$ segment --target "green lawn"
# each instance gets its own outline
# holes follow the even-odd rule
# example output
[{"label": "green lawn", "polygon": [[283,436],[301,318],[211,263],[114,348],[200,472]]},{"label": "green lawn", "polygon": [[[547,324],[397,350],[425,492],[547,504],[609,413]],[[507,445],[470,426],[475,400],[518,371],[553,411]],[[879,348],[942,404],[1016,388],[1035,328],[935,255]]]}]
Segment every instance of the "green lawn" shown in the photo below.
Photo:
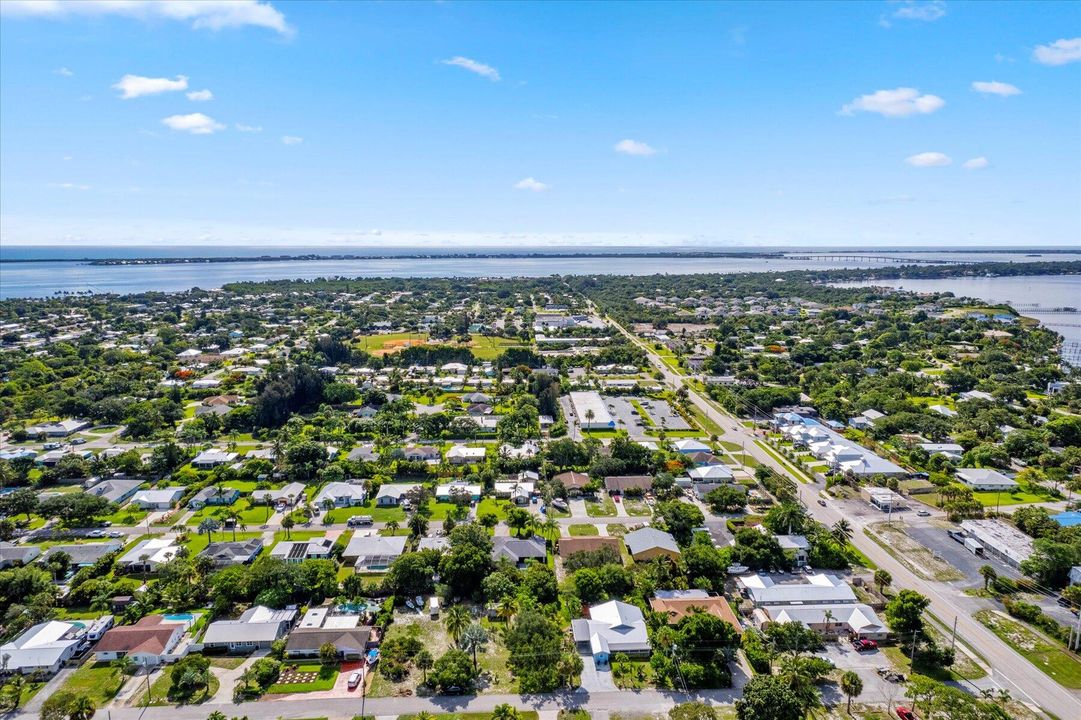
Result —
[{"label": "green lawn", "polygon": [[599,535],[598,529],[595,525],[587,524],[573,524],[568,527],[568,532],[570,536],[595,536]]},{"label": "green lawn", "polygon": [[134,507],[124,507],[109,515],[105,515],[98,517],[102,521],[106,521],[110,522],[114,525],[129,526],[137,525],[145,519],[149,513],[147,511]]},{"label": "green lawn", "polygon": [[471,335],[470,350],[474,356],[481,360],[493,360],[499,356],[507,349],[513,347],[526,347],[519,340],[515,339],[499,337],[491,337],[475,334]]},{"label": "green lawn", "polygon": [[285,530],[279,530],[274,532],[274,539],[275,543],[287,540],[293,541],[308,540],[314,538],[321,538],[326,536],[326,530],[294,529],[287,534]]},{"label": "green lawn", "polygon": [[476,515],[479,516],[486,513],[491,513],[496,515],[500,521],[506,520],[506,511],[510,506],[509,501],[503,500],[499,500],[489,497],[481,498],[476,510]]},{"label": "green lawn", "polygon": [[318,674],[316,678],[309,682],[287,683],[278,683],[273,685],[267,690],[267,694],[277,694],[298,693],[330,690],[334,685],[339,672],[339,665],[302,664],[297,666],[298,672],[314,672]]},{"label": "green lawn", "polygon": [[635,499],[623,498],[622,502],[628,515],[638,517],[648,517],[652,515],[652,510],[643,500]]},{"label": "green lawn", "polygon": [[97,707],[102,707],[114,697],[123,683],[120,671],[107,662],[86,662],[67,678],[60,690],[71,692],[78,696],[88,696]]},{"label": "green lawn", "polygon": [[613,517],[617,515],[615,504],[611,497],[603,493],[598,495],[598,500],[593,500],[587,499],[585,503],[587,514],[591,517]]},{"label": "green lawn", "polygon": [[[157,707],[177,704],[175,700],[170,700],[168,695],[172,687],[169,666],[159,673],[158,677],[151,685],[149,697],[145,691],[141,692],[137,700],[133,705],[137,707],[151,706]],[[186,700],[184,704],[199,704],[213,697],[220,685],[219,679],[211,673],[208,685],[203,691]]]},{"label": "green lawn", "polygon": [[[209,542],[207,534],[191,531],[188,536],[188,540],[183,544],[188,548],[190,556],[194,558],[197,554],[206,548]],[[234,536],[232,531],[219,531],[211,533],[214,542],[232,541]],[[238,531],[235,535],[237,541],[261,537],[261,533],[257,532],[242,532]]]},{"label": "green lawn", "polygon": [[990,629],[1000,638],[1039,669],[1065,687],[1072,689],[1081,689],[1081,661],[1058,644],[1037,633],[1019,622],[987,610],[981,610],[975,614],[976,619]]},{"label": "green lawn", "polygon": [[1014,492],[973,492],[973,498],[985,507],[990,507],[1025,504],[1044,502],[1052,502],[1059,499],[1046,492],[1037,493],[1019,488]]},{"label": "green lawn", "polygon": [[367,352],[381,351],[389,345],[393,346],[397,345],[403,347],[405,346],[404,341],[410,341],[409,344],[421,344],[427,341],[428,337],[427,333],[391,333],[366,336],[362,336],[357,340],[359,348]]}]

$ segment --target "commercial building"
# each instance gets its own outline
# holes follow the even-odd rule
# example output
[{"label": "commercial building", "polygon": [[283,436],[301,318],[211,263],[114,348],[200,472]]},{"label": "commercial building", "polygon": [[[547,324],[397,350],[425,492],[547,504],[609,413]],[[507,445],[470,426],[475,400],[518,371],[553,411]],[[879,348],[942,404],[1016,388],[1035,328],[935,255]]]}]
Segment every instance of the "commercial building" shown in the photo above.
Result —
[{"label": "commercial building", "polygon": [[595,430],[614,429],[616,424],[601,396],[595,391],[574,391],[569,394],[571,405],[580,428],[588,430]]},{"label": "commercial building", "polygon": [[978,543],[979,547],[965,543],[973,553],[992,556],[1009,565],[1016,568],[1033,553],[1033,539],[1011,525],[996,519],[994,520],[963,520],[960,526],[967,536]]}]

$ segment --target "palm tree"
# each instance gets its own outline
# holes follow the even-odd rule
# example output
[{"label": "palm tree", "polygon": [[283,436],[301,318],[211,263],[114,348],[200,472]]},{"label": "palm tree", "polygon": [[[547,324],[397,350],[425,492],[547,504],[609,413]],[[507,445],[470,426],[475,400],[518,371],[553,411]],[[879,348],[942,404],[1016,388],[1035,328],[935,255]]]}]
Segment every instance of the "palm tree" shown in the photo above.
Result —
[{"label": "palm tree", "polygon": [[208,543],[212,541],[212,535],[213,531],[217,530],[220,526],[217,520],[208,516],[200,522],[197,529],[200,534],[206,533],[208,538]]},{"label": "palm tree", "polygon": [[226,518],[231,521],[232,527],[232,538],[235,543],[236,540],[237,526],[240,519],[240,514],[235,510],[229,510],[226,514]]},{"label": "palm tree", "polygon": [[269,518],[271,514],[272,510],[273,504],[272,496],[268,493],[263,495],[263,501],[267,508],[266,513],[265,524],[269,522]]},{"label": "palm tree", "polygon": [[473,658],[474,672],[478,671],[477,653],[484,648],[489,639],[488,634],[480,624],[472,623],[461,633],[460,644],[462,649],[472,653]]},{"label": "palm tree", "polygon": [[559,523],[554,517],[548,516],[545,520],[541,527],[542,533],[547,540],[554,545],[560,536],[561,527]]},{"label": "palm tree", "polygon": [[385,524],[385,528],[391,535],[395,534],[400,527],[400,523],[395,520],[391,520]]},{"label": "palm tree", "polygon": [[823,614],[823,618],[825,623],[827,627],[827,634],[833,635],[833,624],[834,616],[831,610],[827,608]]},{"label": "palm tree", "polygon": [[417,538],[424,536],[426,534],[428,527],[428,519],[419,513],[415,513],[410,516],[408,523],[412,537]]},{"label": "palm tree", "polygon": [[281,526],[286,532],[287,539],[291,539],[291,529],[295,526],[295,522],[291,515],[287,515],[282,519]]},{"label": "palm tree", "polygon": [[993,567],[987,564],[985,564],[979,568],[979,574],[984,578],[984,590],[987,591],[991,582],[997,580],[997,573]]},{"label": "palm tree", "polygon": [[426,684],[426,672],[434,666],[434,658],[428,650],[422,648],[414,657],[413,663],[417,668],[422,670],[423,684]]},{"label": "palm tree", "polygon": [[91,720],[96,710],[94,702],[86,695],[79,695],[74,699],[69,707],[68,712],[69,720]]},{"label": "palm tree", "polygon": [[21,704],[22,694],[26,681],[22,675],[17,673],[9,681],[7,685],[8,686],[12,704],[11,710],[17,710]]},{"label": "palm tree", "polygon": [[507,597],[498,604],[498,613],[501,619],[507,623],[518,613],[519,605],[517,598],[513,597]]},{"label": "palm tree", "polygon": [[434,716],[429,712],[425,711],[421,711],[414,716],[414,720],[434,720]]},{"label": "palm tree", "polygon": [[852,534],[852,527],[850,522],[846,519],[842,518],[835,523],[832,527],[831,532],[834,538],[840,545],[845,546],[850,541]]},{"label": "palm tree", "polygon": [[458,605],[452,605],[446,612],[444,616],[444,623],[448,631],[457,644],[463,632],[470,622],[470,615],[468,611],[464,606]]},{"label": "palm tree", "polygon": [[892,582],[892,575],[887,571],[883,569],[879,569],[875,571],[873,578],[881,595],[884,589],[884,588],[889,586]]},{"label": "palm tree", "polygon": [[863,692],[863,684],[861,678],[854,671],[847,671],[841,676],[840,683],[840,688],[847,697],[847,712],[851,716],[851,703],[853,697],[857,697]]},{"label": "palm tree", "polygon": [[492,720],[518,720],[519,716],[519,712],[514,708],[508,704],[504,703],[496,706],[493,710],[492,716]]}]

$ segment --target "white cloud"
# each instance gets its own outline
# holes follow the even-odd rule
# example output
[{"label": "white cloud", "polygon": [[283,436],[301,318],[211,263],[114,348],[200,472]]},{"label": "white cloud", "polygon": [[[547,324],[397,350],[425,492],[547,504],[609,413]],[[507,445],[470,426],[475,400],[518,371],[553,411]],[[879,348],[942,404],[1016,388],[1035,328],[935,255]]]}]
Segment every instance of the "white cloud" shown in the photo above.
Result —
[{"label": "white cloud", "polygon": [[497,69],[489,65],[461,56],[457,56],[452,58],[441,61],[442,64],[459,67],[494,81],[499,81],[501,77]]},{"label": "white cloud", "polygon": [[73,71],[66,67],[61,67],[55,70],[54,69],[54,74],[59,75],[65,77],[70,77],[74,75]]},{"label": "white cloud", "polygon": [[131,99],[149,95],[154,95],[169,92],[186,90],[188,86],[188,77],[179,74],[175,79],[163,78],[155,78],[126,74],[112,87],[120,91],[122,99]]},{"label": "white cloud", "polygon": [[236,123],[235,127],[239,132],[248,133],[259,133],[264,129],[260,126],[247,125],[242,123]]},{"label": "white cloud", "polygon": [[935,21],[946,15],[946,3],[942,0],[932,0],[928,2],[917,2],[913,0],[905,0],[891,16],[898,19],[931,22]]},{"label": "white cloud", "polygon": [[205,102],[213,99],[213,93],[208,89],[204,89],[202,90],[187,92],[186,95],[188,99],[194,102]]},{"label": "white cloud", "polygon": [[527,190],[535,192],[541,192],[549,189],[549,185],[538,181],[532,177],[526,177],[515,184],[514,188],[521,190]]},{"label": "white cloud", "polygon": [[303,138],[295,136],[286,135],[281,137],[282,143],[286,145],[295,145],[303,143]]},{"label": "white cloud", "polygon": [[967,160],[963,163],[963,167],[970,170],[983,169],[989,166],[990,163],[986,157],[981,156]]},{"label": "white cloud", "polygon": [[1069,39],[1059,39],[1048,45],[1037,46],[1033,52],[1033,59],[1042,64],[1056,66],[1081,61],[1081,37]]},{"label": "white cloud", "polygon": [[173,130],[201,135],[210,134],[225,129],[225,126],[217,122],[203,113],[192,113],[184,115],[174,115],[165,118],[160,122]]},{"label": "white cloud", "polygon": [[117,15],[145,21],[166,20],[190,22],[192,28],[215,30],[251,26],[268,28],[284,35],[292,35],[293,29],[286,23],[284,15],[268,2],[257,0],[83,0],[76,2],[61,2],[57,0],[6,0],[0,4],[0,12],[6,15],[48,18],[62,18],[74,16],[90,16]]},{"label": "white cloud", "polygon": [[68,190],[76,190],[85,191],[91,189],[91,185],[73,183],[69,182],[65,182],[63,183],[55,183],[51,185],[51,187]]},{"label": "white cloud", "polygon": [[992,94],[1002,96],[1009,96],[1022,94],[1022,91],[1014,85],[997,81],[974,81],[971,86],[973,90],[985,94]]},{"label": "white cloud", "polygon": [[916,88],[901,87],[890,90],[879,90],[871,94],[865,94],[855,99],[850,103],[843,106],[840,114],[851,115],[857,112],[870,112],[889,117],[903,117],[915,114],[929,114],[941,109],[946,103],[941,97],[928,94],[921,95]]},{"label": "white cloud", "polygon": [[952,160],[945,154],[938,152],[924,152],[907,157],[904,161],[908,164],[917,167],[940,167],[952,164]]},{"label": "white cloud", "polygon": [[646,143],[630,139],[623,139],[614,146],[614,151],[624,154],[635,156],[651,156],[657,153],[657,150]]}]

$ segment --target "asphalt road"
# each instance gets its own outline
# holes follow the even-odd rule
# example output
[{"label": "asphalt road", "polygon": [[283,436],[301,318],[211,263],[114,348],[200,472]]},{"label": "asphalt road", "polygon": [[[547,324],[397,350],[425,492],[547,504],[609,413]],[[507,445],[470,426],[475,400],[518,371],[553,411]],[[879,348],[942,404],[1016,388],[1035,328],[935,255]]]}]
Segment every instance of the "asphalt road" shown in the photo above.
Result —
[{"label": "asphalt road", "polygon": [[[1064,688],[1017,653],[972,617],[958,589],[943,583],[926,581],[916,576],[862,532],[862,521],[856,520],[851,543],[878,566],[892,574],[894,587],[914,589],[932,600],[928,609],[944,622],[951,625],[956,617],[958,636],[981,655],[993,670],[993,678],[1015,697],[1043,708],[1061,718],[1081,718],[1081,694]],[[662,374],[666,383],[672,388],[687,387],[689,401],[724,430],[727,440],[742,443],[747,454],[778,472],[795,480],[801,488],[801,496],[806,500],[824,490],[824,484],[806,483],[783,466],[754,442],[754,434],[729,415],[720,411],[716,406],[685,382],[685,378],[671,369],[644,343],[610,318],[612,324],[646,352],[651,362]],[[817,520],[829,526],[844,518],[852,522],[852,518],[827,501],[825,508],[814,502],[807,502],[808,512]]]}]

